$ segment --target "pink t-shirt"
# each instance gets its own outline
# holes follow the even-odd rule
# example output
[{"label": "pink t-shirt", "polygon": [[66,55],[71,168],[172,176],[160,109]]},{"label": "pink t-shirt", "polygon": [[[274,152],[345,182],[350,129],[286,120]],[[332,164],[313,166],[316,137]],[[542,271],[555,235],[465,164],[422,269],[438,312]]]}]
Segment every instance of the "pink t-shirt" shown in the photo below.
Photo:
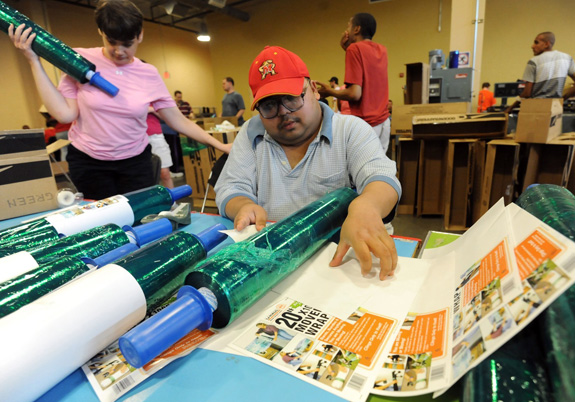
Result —
[{"label": "pink t-shirt", "polygon": [[148,143],[146,119],[150,103],[157,110],[170,107],[177,107],[155,67],[136,58],[129,65],[117,66],[104,56],[102,48],[77,48],[73,49],[96,65],[96,70],[101,76],[120,89],[118,94],[114,97],[89,84],[81,84],[67,75],[63,76],[58,88],[64,97],[77,99],[79,114],[77,119],[70,128],[68,135],[74,147],[96,159],[103,160],[122,160],[138,155],[143,152]]},{"label": "pink t-shirt", "polygon": [[345,84],[348,86],[352,84],[356,84],[362,87],[362,95],[359,102],[349,102],[351,114],[360,117],[372,126],[376,126],[384,122],[389,116],[389,112],[387,107],[389,98],[388,77],[388,59],[386,46],[367,40],[363,40],[352,44],[346,49],[345,66]]}]

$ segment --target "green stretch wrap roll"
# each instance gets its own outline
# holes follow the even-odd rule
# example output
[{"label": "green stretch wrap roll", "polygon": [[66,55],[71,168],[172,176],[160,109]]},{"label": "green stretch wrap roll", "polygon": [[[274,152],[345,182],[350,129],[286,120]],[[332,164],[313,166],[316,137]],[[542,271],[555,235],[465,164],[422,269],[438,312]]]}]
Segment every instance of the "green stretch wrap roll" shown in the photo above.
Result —
[{"label": "green stretch wrap roll", "polygon": [[43,265],[35,269],[0,284],[0,318],[5,316],[49,293],[72,280],[82,275],[90,270],[88,266],[78,258],[70,257],[63,257],[51,263]]},{"label": "green stretch wrap roll", "polygon": [[296,269],[319,249],[341,226],[347,215],[348,206],[358,194],[348,188],[342,188],[326,195],[279,222],[264,229],[246,240],[229,246],[197,265],[186,280],[186,284],[197,288],[208,287],[217,297],[218,307],[214,312],[213,327],[218,328],[225,327],[261,297],[276,284]]},{"label": "green stretch wrap roll", "polygon": [[12,243],[16,240],[20,240],[29,234],[34,233],[38,231],[53,230],[56,236],[58,235],[53,227],[49,222],[44,219],[39,219],[13,227],[8,228],[0,231],[0,250],[5,243]]},{"label": "green stretch wrap roll", "polygon": [[525,191],[521,195],[515,202],[522,208],[550,226],[565,236],[575,241],[575,196],[568,190],[560,186],[549,184],[541,184],[530,187]]},{"label": "green stretch wrap roll", "polygon": [[55,242],[36,249],[30,252],[30,253],[39,264],[44,264],[66,256],[80,258],[84,257],[89,258],[96,258],[122,246],[129,243],[129,237],[118,225],[112,224],[108,224],[91,229],[74,235],[63,237]]},{"label": "green stretch wrap roll", "polygon": [[158,185],[145,189],[125,194],[132,209],[134,214],[134,222],[137,223],[144,217],[151,214],[157,214],[160,212],[170,210],[170,209],[174,202],[170,193],[169,190],[162,186]]},{"label": "green stretch wrap roll", "polygon": [[126,257],[113,263],[122,267],[132,274],[142,289],[146,298],[148,313],[154,310],[171,297],[184,283],[185,277],[191,272],[193,265],[206,257],[207,253],[200,241],[193,235],[183,232],[176,232],[144,247]]},{"label": "green stretch wrap roll", "polygon": [[34,52],[77,80],[82,83],[89,82],[85,75],[90,71],[95,71],[95,65],[87,60],[61,41],[33,22],[29,18],[0,1],[0,29],[7,33],[10,23],[17,27],[23,23],[28,27],[32,27],[33,31],[37,35],[32,45]]},{"label": "green stretch wrap roll", "polygon": [[[575,308],[575,288],[571,287],[548,307],[536,320],[541,335],[553,396],[556,401],[575,401],[575,374],[573,370],[573,363],[575,359]],[[529,188],[517,199],[517,204],[570,239],[575,241],[575,196],[568,190],[560,186],[547,184],[541,184]]]},{"label": "green stretch wrap roll", "polygon": [[25,250],[30,251],[38,248],[47,246],[53,243],[59,239],[57,231],[52,227],[41,229],[28,233],[22,233],[19,238],[15,238],[11,241],[7,241],[1,244],[0,245],[0,258]]},{"label": "green stretch wrap roll", "polygon": [[[124,222],[116,221],[117,217],[106,212],[106,208],[98,211],[97,216],[92,223],[95,226],[111,223],[123,225],[137,225],[143,217],[153,214],[157,214],[163,211],[169,211],[175,200],[184,196],[183,189],[173,194],[174,190],[182,189],[189,186],[182,186],[173,190],[157,185],[151,187],[135,191],[124,195],[134,215],[133,222],[126,218]],[[47,219],[42,218],[25,223],[0,231],[0,258],[24,250],[30,251],[58,239],[59,229],[55,228]],[[69,236],[82,230],[77,228],[71,232],[66,232]],[[84,224],[85,229],[89,228]],[[53,240],[49,239],[53,236]]]},{"label": "green stretch wrap roll", "polygon": [[531,324],[463,377],[462,382],[462,402],[497,402],[501,401],[510,402],[553,402],[552,392],[545,369],[545,358],[542,354],[540,341],[535,322]]}]

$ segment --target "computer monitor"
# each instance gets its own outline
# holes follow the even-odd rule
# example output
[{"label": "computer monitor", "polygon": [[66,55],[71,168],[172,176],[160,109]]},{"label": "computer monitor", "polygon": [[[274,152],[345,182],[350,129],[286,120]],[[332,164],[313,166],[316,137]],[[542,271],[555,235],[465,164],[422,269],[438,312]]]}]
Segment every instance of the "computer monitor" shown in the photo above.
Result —
[{"label": "computer monitor", "polygon": [[497,83],[494,84],[494,97],[498,98],[502,98],[501,106],[506,105],[508,97],[515,97],[520,95],[525,87],[525,82],[521,81],[515,81],[517,82]]}]

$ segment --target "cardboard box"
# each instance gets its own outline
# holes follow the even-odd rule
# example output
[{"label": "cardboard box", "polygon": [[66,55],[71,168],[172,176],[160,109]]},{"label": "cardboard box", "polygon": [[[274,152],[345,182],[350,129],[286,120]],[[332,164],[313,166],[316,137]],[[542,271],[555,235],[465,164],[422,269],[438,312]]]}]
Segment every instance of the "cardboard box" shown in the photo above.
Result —
[{"label": "cardboard box", "polygon": [[528,186],[532,184],[554,184],[565,187],[568,185],[572,168],[573,160],[573,154],[575,150],[575,140],[570,140],[562,143],[536,144],[530,144],[526,145],[528,154],[522,188],[524,192]]},{"label": "cardboard box", "polygon": [[398,157],[398,178],[402,186],[402,195],[397,210],[397,214],[414,214],[417,202],[417,184],[420,149],[420,141],[407,138],[399,138]]},{"label": "cardboard box", "polygon": [[508,139],[492,140],[487,145],[487,151],[485,163],[485,168],[482,186],[481,203],[479,213],[479,217],[481,216],[503,196],[506,205],[514,200],[518,174],[520,144]]},{"label": "cardboard box", "polygon": [[532,143],[546,143],[559,136],[562,132],[563,99],[537,99],[526,99],[522,100],[515,136],[515,142]]},{"label": "cardboard box", "polygon": [[444,208],[445,178],[447,162],[447,148],[448,142],[445,140],[427,140],[421,142],[418,176],[417,211],[417,216],[426,215],[444,215]]},{"label": "cardboard box", "polygon": [[41,212],[58,208],[57,199],[57,187],[52,171],[48,154],[46,148],[43,129],[33,129],[29,130],[0,131],[0,220]]},{"label": "cardboard box", "polygon": [[[200,207],[205,198],[207,207],[216,207],[215,200],[215,193],[213,187],[208,185],[208,180],[215,162],[224,154],[212,147],[207,147],[204,145],[195,143],[195,148],[188,145],[191,140],[184,136],[180,136],[183,146],[182,146],[184,155],[183,157],[185,176],[187,184],[191,186],[193,191],[191,197],[195,200],[201,200]],[[224,143],[232,143],[239,131],[233,130],[222,132],[209,130],[208,132],[215,138]]]},{"label": "cardboard box", "polygon": [[404,95],[404,104],[429,104],[429,92],[430,66],[425,63],[412,63],[410,64],[406,64],[406,85]]},{"label": "cardboard box", "polygon": [[474,205],[480,203],[481,185],[481,179],[483,172],[485,142],[477,139],[455,139],[448,142],[446,179],[445,188],[446,194],[445,201],[444,228],[447,230],[467,230],[473,223],[473,213]]},{"label": "cardboard box", "polygon": [[505,137],[507,130],[507,125],[508,115],[505,113],[475,113],[473,114],[452,114],[430,115],[418,115],[413,117],[412,124],[412,138],[426,138],[492,138]]},{"label": "cardboard box", "polygon": [[457,102],[455,103],[440,103],[420,105],[394,105],[391,122],[391,133],[397,135],[411,136],[412,132],[412,121],[414,116],[420,115],[443,114],[462,114],[467,113],[469,105],[467,102]]}]

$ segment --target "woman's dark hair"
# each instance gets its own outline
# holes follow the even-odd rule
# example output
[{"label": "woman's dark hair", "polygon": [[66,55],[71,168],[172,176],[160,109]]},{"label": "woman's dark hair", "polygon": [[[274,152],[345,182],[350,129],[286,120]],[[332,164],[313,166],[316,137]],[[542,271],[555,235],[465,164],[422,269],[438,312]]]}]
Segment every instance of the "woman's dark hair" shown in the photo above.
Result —
[{"label": "woman's dark hair", "polygon": [[372,39],[375,34],[377,25],[375,18],[371,14],[367,13],[359,13],[354,15],[352,19],[352,25],[361,27],[360,33],[364,39]]},{"label": "woman's dark hair", "polygon": [[105,34],[108,39],[119,41],[131,41],[138,37],[142,31],[143,27],[143,16],[141,12],[131,1],[125,0],[101,0],[98,4],[95,13],[96,22],[99,29]]}]

